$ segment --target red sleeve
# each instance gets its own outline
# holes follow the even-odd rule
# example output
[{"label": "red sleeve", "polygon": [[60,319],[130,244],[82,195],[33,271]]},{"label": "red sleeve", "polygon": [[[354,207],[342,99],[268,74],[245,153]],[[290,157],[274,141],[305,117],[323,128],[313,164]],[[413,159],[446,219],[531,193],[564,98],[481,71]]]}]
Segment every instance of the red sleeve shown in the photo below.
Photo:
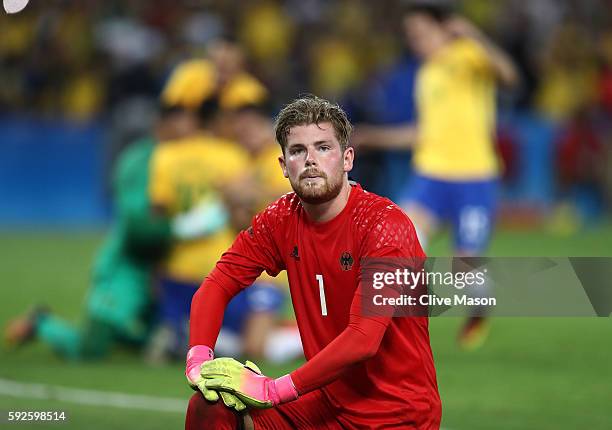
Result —
[{"label": "red sleeve", "polygon": [[274,240],[274,229],[279,227],[279,221],[274,215],[273,210],[268,209],[253,218],[251,227],[240,233],[231,247],[222,256],[211,273],[206,278],[192,299],[190,318],[190,346],[203,345],[213,348],[220,330],[225,309],[230,300],[243,289],[251,285],[264,270],[272,276],[276,276],[284,267],[276,244]]},{"label": "red sleeve", "polygon": [[[349,323],[344,331],[322,350],[302,366],[291,373],[291,377],[297,390],[300,395],[324,386],[336,379],[346,370],[353,365],[373,357],[377,352],[387,327],[391,321],[389,314],[378,316],[364,316],[361,307],[362,292],[361,285],[356,288],[354,297],[351,305]],[[413,225],[405,214],[398,208],[393,206],[384,210],[367,235],[361,253],[361,257],[398,257],[415,259],[422,263],[424,254],[419,244]]]}]

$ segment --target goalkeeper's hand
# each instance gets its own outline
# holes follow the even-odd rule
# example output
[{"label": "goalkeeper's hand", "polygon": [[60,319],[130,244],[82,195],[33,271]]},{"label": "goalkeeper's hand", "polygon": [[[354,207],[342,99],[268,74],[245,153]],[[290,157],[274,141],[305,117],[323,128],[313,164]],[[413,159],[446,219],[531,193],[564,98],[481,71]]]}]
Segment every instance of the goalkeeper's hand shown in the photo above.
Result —
[{"label": "goalkeeper's hand", "polygon": [[186,366],[186,370],[185,374],[189,384],[192,388],[201,391],[206,400],[213,402],[217,402],[220,396],[226,406],[234,409],[239,412],[245,409],[247,405],[234,395],[228,392],[218,392],[212,389],[206,387],[204,378],[201,375],[201,364],[214,359],[213,351],[207,347],[202,345],[198,345],[191,348],[187,355]]},{"label": "goalkeeper's hand", "polygon": [[254,363],[247,361],[244,365],[232,358],[218,358],[201,364],[201,374],[205,381],[205,387],[209,389],[232,393],[248,406],[263,409],[267,408],[296,399],[298,394],[289,375],[275,379],[264,376]]}]

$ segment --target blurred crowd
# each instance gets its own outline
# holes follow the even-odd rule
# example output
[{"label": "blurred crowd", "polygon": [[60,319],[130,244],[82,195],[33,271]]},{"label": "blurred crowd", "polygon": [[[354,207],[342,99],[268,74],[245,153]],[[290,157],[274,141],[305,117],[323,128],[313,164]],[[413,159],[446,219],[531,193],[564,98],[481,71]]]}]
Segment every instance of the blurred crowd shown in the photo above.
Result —
[{"label": "blurred crowd", "polygon": [[[243,48],[245,68],[268,88],[274,109],[301,93],[310,92],[340,102],[356,121],[387,123],[414,119],[411,100],[395,97],[395,112],[388,107],[389,98],[381,97],[380,77],[402,65],[414,61],[401,36],[399,17],[400,0],[367,1],[363,0],[209,0],[205,1],[85,0],[54,0],[31,3],[20,15],[0,15],[0,115],[23,114],[39,117],[85,122],[94,119],[111,119],[114,153],[151,124],[156,99],[172,68],[186,58],[216,55],[220,74],[231,75],[238,66],[234,57],[210,48],[222,36],[238,43]],[[526,113],[551,122],[555,127],[553,164],[560,198],[577,188],[595,189],[600,207],[612,195],[609,175],[612,114],[612,10],[606,0],[549,0],[519,1],[459,0],[455,2],[457,12],[469,18],[509,52],[521,70],[522,84],[518,90],[500,94],[501,112]],[[516,157],[513,141],[517,132],[505,129],[500,135],[500,147],[507,166],[506,177],[511,180]],[[373,190],[387,195],[383,190],[372,184]],[[389,79],[387,89],[397,90]],[[362,181],[367,183],[367,172],[362,172]],[[381,162],[374,157],[373,165]]]},{"label": "blurred crowd", "polygon": [[[405,49],[400,36],[397,10],[401,2],[397,0],[370,2],[359,0],[286,0],[148,1],[52,0],[45,2],[34,2],[21,14],[0,16],[1,37],[0,45],[2,92],[0,96],[0,107],[3,112],[22,112],[84,120],[102,115],[122,100],[136,94],[156,97],[172,66],[185,58],[204,54],[208,43],[228,34],[244,47],[251,72],[266,84],[278,106],[305,89],[328,98],[340,100],[379,70],[390,66],[402,56]],[[608,111],[612,109],[612,13],[604,0],[539,0],[530,2],[512,1],[461,0],[457,2],[457,11],[471,19],[509,51],[523,72],[523,88],[508,101],[509,105],[533,108],[554,120],[567,120],[581,111],[595,107]]]}]

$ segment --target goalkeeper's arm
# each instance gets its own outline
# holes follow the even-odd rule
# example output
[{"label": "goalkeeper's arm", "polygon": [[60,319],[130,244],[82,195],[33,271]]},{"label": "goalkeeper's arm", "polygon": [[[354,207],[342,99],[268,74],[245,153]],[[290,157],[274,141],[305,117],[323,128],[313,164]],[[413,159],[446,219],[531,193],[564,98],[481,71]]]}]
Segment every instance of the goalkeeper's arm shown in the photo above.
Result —
[{"label": "goalkeeper's arm", "polygon": [[389,125],[372,125],[362,124],[356,126],[351,138],[351,143],[356,149],[363,148],[381,149],[392,150],[407,150],[411,149],[415,146],[417,138],[417,127],[413,124]]},{"label": "goalkeeper's arm", "polygon": [[373,357],[377,352],[389,322],[382,318],[366,318],[355,313],[352,314],[346,329],[322,350],[311,359],[290,374],[292,380],[297,390],[300,395],[324,386],[335,380],[346,370],[353,365]]},{"label": "goalkeeper's arm", "polygon": [[267,408],[291,401],[308,392],[326,385],[334,380],[353,365],[372,357],[376,354],[390,319],[386,317],[366,318],[359,316],[358,300],[354,300],[349,325],[337,338],[305,364],[290,374],[275,379],[264,376],[253,363],[242,364],[233,359],[223,358],[205,363],[202,367],[202,375],[205,379],[205,387],[235,394],[245,405],[257,408]]}]

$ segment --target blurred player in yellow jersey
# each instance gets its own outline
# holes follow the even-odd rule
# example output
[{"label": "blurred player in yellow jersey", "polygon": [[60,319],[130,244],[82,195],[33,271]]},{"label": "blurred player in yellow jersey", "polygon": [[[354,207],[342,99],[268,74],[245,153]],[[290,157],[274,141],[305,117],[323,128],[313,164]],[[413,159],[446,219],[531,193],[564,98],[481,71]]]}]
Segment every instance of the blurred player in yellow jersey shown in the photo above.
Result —
[{"label": "blurred player in yellow jersey", "polygon": [[[235,227],[242,229],[249,227],[253,216],[284,194],[291,191],[290,184],[278,168],[281,152],[276,142],[273,130],[272,113],[267,89],[257,80],[251,76],[242,74],[242,79],[234,80],[231,86],[231,98],[225,98],[222,104],[225,129],[229,136],[243,147],[249,155],[249,168],[248,175],[244,175],[241,181],[234,181],[226,190],[226,201],[232,222]],[[303,355],[301,340],[295,322],[286,322],[270,331],[269,323],[265,322],[262,318],[252,319],[248,325],[251,342],[258,338],[255,333],[261,333],[267,324],[268,332],[264,346],[264,355],[266,359],[278,362],[283,361]],[[257,284],[275,286],[286,291],[288,287],[287,272],[282,271],[275,279],[264,272],[257,280]],[[222,328],[219,339],[230,345],[231,333]],[[220,351],[223,355],[240,355],[241,351],[231,351],[225,348]]]},{"label": "blurred player in yellow jersey", "polygon": [[[225,188],[225,200],[233,227],[240,229],[250,226],[252,217],[270,203],[291,190],[289,183],[278,168],[278,158],[281,154],[273,134],[272,113],[269,104],[270,94],[260,81],[246,71],[244,53],[240,45],[227,38],[223,38],[210,43],[207,49],[209,58],[216,68],[219,99],[222,113],[219,130],[223,135],[240,144],[249,155],[249,168],[240,181],[234,181]],[[234,356],[247,352],[249,356],[254,355],[264,356],[268,360],[279,362],[303,355],[301,341],[295,324],[276,325],[262,313],[256,313],[245,325],[245,333],[240,341],[231,341],[236,338],[235,331],[222,329],[216,349],[223,355]],[[263,272],[256,284],[260,287],[265,285],[287,291],[288,283],[285,270],[274,279]],[[235,349],[229,349],[233,344]],[[256,297],[250,292],[251,297]]]},{"label": "blurred player in yellow jersey", "polygon": [[[270,94],[263,84],[245,70],[245,56],[241,46],[229,38],[221,38],[210,43],[207,49],[208,55],[217,72],[217,82],[221,112],[219,131],[223,136],[237,142],[249,155],[249,168],[240,181],[234,181],[225,187],[225,202],[228,208],[231,223],[234,228],[241,229],[250,226],[252,217],[270,203],[291,190],[289,183],[278,168],[278,158],[281,154],[273,134],[272,115],[270,104]],[[262,313],[257,313],[245,325],[245,333],[240,341],[236,341],[235,331],[222,329],[216,349],[223,355],[233,356],[248,352],[248,356],[255,355],[263,356],[269,360],[279,362],[303,355],[301,341],[295,324],[276,325]],[[275,279],[263,273],[257,281],[258,286],[273,286],[284,291],[288,289],[287,273],[283,271]]]},{"label": "blurred player in yellow jersey", "polygon": [[[164,266],[160,289],[160,311],[162,324],[149,349],[149,360],[164,361],[172,356],[182,356],[186,350],[186,328],[191,297],[223,251],[228,248],[235,233],[232,217],[227,205],[232,199],[231,190],[238,188],[234,184],[243,184],[250,175],[251,160],[247,151],[233,142],[219,137],[220,109],[227,101],[223,102],[225,92],[217,93],[218,81],[214,64],[205,60],[191,60],[180,65],[171,76],[162,95],[163,108],[175,116],[174,138],[160,143],[156,149],[151,162],[151,180],[149,189],[153,209],[173,217],[180,239],[174,242]],[[219,339],[219,349],[227,348],[233,354],[247,353],[262,357],[265,353],[269,336],[276,323],[275,315],[280,309],[283,302],[283,292],[268,282],[260,280],[232,301],[228,307],[223,327],[228,335]],[[255,183],[249,182],[249,187],[258,187]],[[232,91],[236,92],[236,85],[231,85]]]},{"label": "blurred player in yellow jersey", "polygon": [[275,140],[270,112],[265,99],[258,103],[251,103],[231,109],[227,114],[230,119],[232,136],[248,153],[250,162],[249,175],[245,180],[253,181],[257,186],[247,183],[237,185],[231,192],[233,206],[237,208],[235,216],[237,226],[245,228],[249,226],[253,216],[282,195],[291,191],[290,184],[278,169],[280,150]]},{"label": "blurred player in yellow jersey", "polygon": [[[428,238],[441,223],[448,222],[452,228],[456,256],[480,256],[485,250],[493,227],[497,196],[498,159],[494,145],[495,121],[495,86],[497,81],[507,85],[514,85],[519,78],[510,58],[466,19],[455,16],[439,2],[410,3],[403,16],[403,27],[408,44],[423,61],[417,76],[415,93],[418,113],[418,124],[393,127],[379,127],[363,126],[357,129],[354,138],[354,145],[384,148],[413,148],[414,177],[399,202],[417,227],[421,244],[426,247]],[[459,340],[462,347],[473,348],[483,341],[487,330],[482,314],[477,313],[470,318],[460,333]]]}]

